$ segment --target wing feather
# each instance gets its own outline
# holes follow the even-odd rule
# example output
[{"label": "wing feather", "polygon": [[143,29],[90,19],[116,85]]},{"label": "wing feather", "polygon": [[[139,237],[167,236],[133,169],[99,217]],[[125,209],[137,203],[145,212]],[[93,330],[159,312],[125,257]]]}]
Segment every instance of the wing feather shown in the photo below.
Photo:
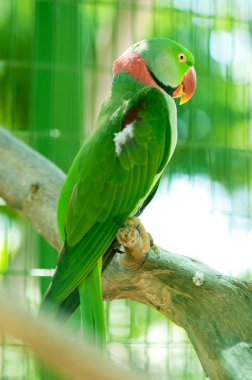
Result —
[{"label": "wing feather", "polygon": [[[58,211],[58,222],[61,235],[65,240],[64,249],[59,258],[57,269],[45,299],[58,304],[64,302],[78,286],[82,283],[112,242],[118,229],[124,222],[126,218],[145,206],[156,190],[159,178],[169,158],[171,143],[171,126],[169,120],[169,107],[164,95],[157,88],[138,85],[134,83],[133,90],[127,92],[128,99],[120,98],[120,91],[114,92],[102,108],[96,129],[83,145],[72,165],[60,195]],[[128,123],[132,124],[132,132],[121,140],[119,153],[115,141],[115,135],[121,133]]]},{"label": "wing feather", "polygon": [[[60,211],[59,224],[61,231],[65,231],[67,253],[60,256],[57,270],[48,293],[49,299],[55,300],[59,303],[63,302],[84,279],[93,268],[97,261],[104,253],[114,239],[117,229],[122,225],[126,218],[138,209],[153,190],[158,179],[158,174],[168,160],[171,142],[170,137],[169,111],[166,100],[161,92],[155,88],[145,87],[134,93],[129,101],[122,103],[107,103],[106,106],[110,111],[108,119],[104,117],[106,112],[102,110],[102,116],[97,129],[85,143],[76,158],[68,175],[60,197],[59,206],[64,212]],[[136,120],[130,120],[133,126],[133,134],[126,139],[122,145],[121,153],[117,154],[114,138],[125,126],[125,120],[129,120],[129,115],[134,116]]]},{"label": "wing feather", "polygon": [[[72,170],[77,178],[70,180],[76,184],[73,189],[65,219],[65,227],[67,242],[70,246],[76,245],[96,222],[102,222],[111,217],[117,217],[117,215],[130,215],[138,203],[146,197],[153,186],[153,180],[159,169],[161,162],[168,159],[168,150],[166,145],[170,143],[166,132],[170,130],[169,121],[169,113],[166,100],[159,90],[145,87],[136,93],[128,103],[117,108],[108,122],[96,131],[84,145],[74,164],[78,169]],[[128,137],[122,145],[120,155],[116,151],[114,136],[120,132],[122,127],[129,114],[133,114],[136,119],[132,120],[133,130],[133,135]]]}]

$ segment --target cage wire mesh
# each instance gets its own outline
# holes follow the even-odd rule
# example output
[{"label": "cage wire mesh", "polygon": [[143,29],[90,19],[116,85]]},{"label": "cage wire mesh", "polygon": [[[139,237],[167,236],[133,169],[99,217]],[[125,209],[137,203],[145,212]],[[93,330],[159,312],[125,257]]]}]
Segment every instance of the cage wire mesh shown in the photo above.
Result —
[{"label": "cage wire mesh", "polygon": [[[110,0],[91,1],[51,0],[0,1],[0,122],[7,129],[67,171],[83,140],[93,127],[102,102],[109,90],[112,76],[111,68],[113,60],[135,41],[154,36],[168,37],[178,41],[194,52],[198,82],[197,92],[190,103],[178,108],[178,121],[179,139],[175,154],[167,170],[158,195],[143,218],[159,243],[169,250],[196,257],[218,269],[251,279],[251,255],[249,248],[252,241],[251,192],[251,151],[252,145],[251,122],[251,26],[252,4],[250,0],[190,0]],[[151,377],[157,375],[159,379],[204,379],[205,375],[193,349],[183,331],[154,311],[142,305],[125,301],[107,303],[108,337],[111,358],[125,366],[142,369]],[[0,260],[1,280],[9,294],[36,313],[43,292],[49,283],[48,269],[56,267],[57,254],[1,199],[0,210]],[[1,337],[0,379],[36,379],[33,359],[23,350],[21,342],[9,337]]]}]

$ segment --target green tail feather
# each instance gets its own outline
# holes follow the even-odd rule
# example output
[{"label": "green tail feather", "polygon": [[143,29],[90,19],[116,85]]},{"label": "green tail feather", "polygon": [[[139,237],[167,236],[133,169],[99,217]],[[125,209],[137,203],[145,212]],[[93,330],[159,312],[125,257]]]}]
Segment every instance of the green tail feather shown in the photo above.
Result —
[{"label": "green tail feather", "polygon": [[86,342],[100,348],[101,350],[105,350],[106,344],[106,332],[104,316],[104,312],[102,296],[101,281],[101,276],[102,260],[100,259],[94,269],[90,273],[85,280],[79,287],[81,314],[83,333],[85,341]]},{"label": "green tail feather", "polygon": [[[81,307],[82,326],[85,342],[90,343],[99,347],[104,351],[106,344],[106,336],[101,284],[102,257],[113,241],[120,225],[122,225],[125,218],[123,216],[121,222],[110,220],[102,224],[95,224],[93,228],[87,233],[79,243],[72,247],[69,247],[65,244],[60,254],[58,265],[50,286],[42,302],[40,311],[50,314],[66,312],[65,319],[73,312],[80,301]],[[105,261],[109,263],[109,256]]]},{"label": "green tail feather", "polygon": [[111,220],[105,223],[99,224],[95,224],[91,230],[87,233],[79,243],[72,247],[64,246],[60,254],[57,268],[53,277],[51,285],[46,293],[41,305],[41,310],[44,310],[48,313],[57,312],[61,304],[70,296],[72,292],[82,284],[95,267],[98,262],[114,240],[116,233],[120,226],[123,224],[124,218],[121,223]]},{"label": "green tail feather", "polygon": [[[67,320],[72,313],[77,309],[80,304],[80,300],[78,287],[77,289],[76,287],[71,294],[59,305],[59,311],[61,315],[62,320]],[[111,246],[102,257],[102,272],[105,270],[112,260],[116,252],[114,248]]]}]

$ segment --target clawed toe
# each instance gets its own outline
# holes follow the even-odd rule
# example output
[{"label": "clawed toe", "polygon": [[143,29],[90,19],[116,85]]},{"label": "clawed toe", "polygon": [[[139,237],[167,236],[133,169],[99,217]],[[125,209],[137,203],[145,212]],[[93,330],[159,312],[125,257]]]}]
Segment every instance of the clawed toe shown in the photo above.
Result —
[{"label": "clawed toe", "polygon": [[119,230],[116,237],[118,242],[123,246],[126,248],[132,249],[134,248],[138,249],[142,248],[141,249],[142,252],[147,253],[150,251],[150,240],[149,235],[146,231],[140,220],[136,217],[131,217],[126,220],[126,221],[123,227],[119,229]]},{"label": "clawed toe", "polygon": [[130,225],[125,225],[124,227],[120,228],[117,234],[117,240],[119,244],[126,248],[132,248],[141,245],[142,241],[141,235],[140,234],[138,230],[134,226]]}]

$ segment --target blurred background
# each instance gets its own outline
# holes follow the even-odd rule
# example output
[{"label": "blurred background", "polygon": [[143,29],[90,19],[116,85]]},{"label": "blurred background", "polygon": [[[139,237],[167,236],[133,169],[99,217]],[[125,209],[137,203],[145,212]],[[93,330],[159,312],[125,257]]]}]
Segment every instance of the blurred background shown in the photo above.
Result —
[{"label": "blurred background", "polygon": [[[252,4],[250,0],[75,0],[0,0],[0,124],[51,160],[67,172],[82,142],[94,126],[100,107],[110,88],[112,62],[131,44],[142,39],[155,36],[167,37],[176,40],[191,50],[195,56],[198,84],[196,93],[189,103],[178,107],[178,120],[179,140],[175,153],[166,172],[157,195],[144,213],[142,219],[157,244],[170,251],[196,258],[224,273],[247,279],[252,279],[252,131],[251,127],[252,67],[251,30]],[[140,304],[124,301],[116,301],[106,304],[110,357],[125,367],[142,369],[151,378],[177,380],[206,379],[200,363],[183,330],[174,325],[158,313]],[[11,296],[36,313],[43,293],[50,282],[50,268],[55,268],[58,254],[0,199],[0,280]],[[0,379],[37,379],[33,360],[15,339],[2,338],[0,348]]]}]

